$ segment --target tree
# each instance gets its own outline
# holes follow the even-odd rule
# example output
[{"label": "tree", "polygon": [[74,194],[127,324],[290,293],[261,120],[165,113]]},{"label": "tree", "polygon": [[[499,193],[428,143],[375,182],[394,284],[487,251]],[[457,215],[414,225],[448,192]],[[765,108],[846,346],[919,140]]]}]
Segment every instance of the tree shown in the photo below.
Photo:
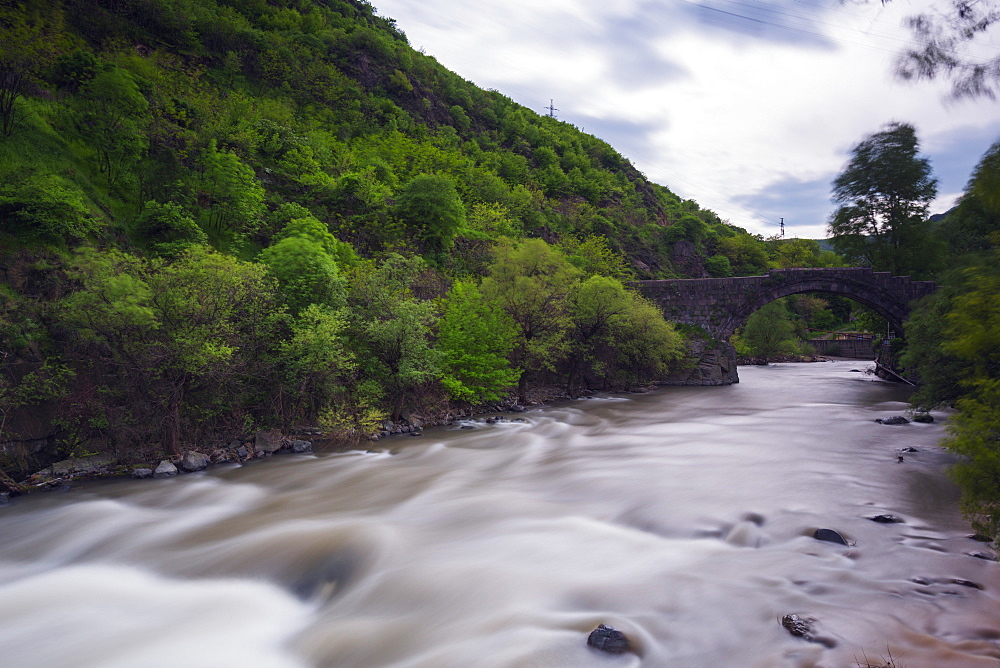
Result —
[{"label": "tree", "polygon": [[513,347],[515,335],[514,324],[509,315],[494,304],[484,298],[474,283],[458,281],[454,284],[443,303],[442,315],[438,323],[438,337],[436,348],[441,354],[441,381],[453,399],[475,403],[500,400],[504,392],[516,385],[521,372],[512,368],[507,357]]},{"label": "tree", "polygon": [[319,242],[304,236],[291,236],[282,239],[262,252],[259,260],[267,266],[271,274],[276,278],[285,302],[292,314],[296,315],[306,307],[313,304],[338,308],[344,305],[346,283],[336,263]]},{"label": "tree", "polygon": [[526,239],[518,245],[507,243],[498,246],[496,258],[482,284],[482,289],[485,296],[496,301],[516,323],[516,337],[512,355],[515,366],[522,370],[518,390],[520,401],[526,401],[527,376],[543,369],[555,370],[555,365],[565,355],[567,342],[566,337],[570,324],[567,314],[566,298],[579,273],[566,259],[564,255],[541,239]]},{"label": "tree", "polygon": [[137,445],[159,441],[164,452],[180,453],[182,435],[189,440],[196,440],[200,427],[214,419],[229,420],[228,430],[244,426],[243,413],[251,408],[246,398],[259,391],[260,379],[271,373],[267,350],[277,338],[276,327],[285,317],[264,267],[194,247],[172,263],[149,261],[118,251],[80,250],[68,273],[80,287],[59,302],[58,321],[71,329],[77,340],[75,354],[80,365],[89,364],[101,386],[86,421],[107,424],[120,444]]},{"label": "tree", "polygon": [[[993,2],[974,0],[949,0],[947,10],[943,12],[925,13],[909,16],[904,21],[916,38],[920,46],[908,50],[896,60],[896,75],[903,80],[930,80],[943,76],[951,80],[953,98],[975,98],[980,96],[995,99],[995,90],[1000,81],[1000,55],[995,54],[983,57],[973,57],[970,53],[981,53],[995,45],[989,41],[988,33],[1000,19],[1000,14]],[[976,45],[980,49],[969,49]],[[883,6],[889,0],[882,0]]]},{"label": "tree", "polygon": [[264,190],[252,169],[240,160],[236,153],[217,149],[216,139],[212,139],[201,158],[202,174],[199,200],[204,203],[200,218],[201,225],[215,242],[239,242],[257,228],[264,210]]},{"label": "tree", "polygon": [[760,358],[765,364],[769,359],[782,354],[791,354],[797,352],[798,348],[794,336],[794,326],[790,319],[786,306],[780,301],[774,301],[764,306],[749,317],[739,337],[740,342],[751,357]]},{"label": "tree", "polygon": [[0,230],[4,234],[23,240],[35,240],[47,243],[62,244],[67,241],[83,239],[101,229],[101,221],[94,217],[88,209],[81,191],[70,182],[54,175],[27,174],[19,177],[13,177],[0,185]]},{"label": "tree", "polygon": [[80,112],[79,125],[81,133],[97,152],[99,169],[107,177],[109,184],[114,185],[122,175],[137,163],[148,146],[146,129],[149,119],[149,103],[140,91],[135,79],[124,69],[113,68],[99,73],[82,88],[79,97]]},{"label": "tree", "polygon": [[178,257],[190,246],[207,244],[208,239],[206,234],[194,221],[181,205],[173,202],[165,202],[147,201],[144,206],[134,225],[136,231],[148,241],[153,252],[164,257]]},{"label": "tree", "polygon": [[465,208],[452,180],[447,176],[424,174],[416,177],[404,186],[397,196],[395,207],[395,212],[406,228],[413,232],[425,251],[432,254],[439,253],[451,247],[452,241],[455,235],[465,222]]},{"label": "tree", "polygon": [[840,205],[829,222],[829,233],[838,252],[850,260],[863,262],[879,271],[888,271],[896,275],[926,275],[936,262],[938,249],[930,234],[926,216],[929,204],[937,194],[936,180],[932,177],[929,161],[918,154],[918,143],[915,130],[910,124],[891,122],[883,129],[867,137],[854,147],[851,160],[843,173],[833,183],[833,201]]},{"label": "tree", "polygon": [[410,400],[420,400],[419,391],[439,375],[439,353],[431,347],[430,338],[436,317],[433,304],[413,297],[410,286],[417,274],[426,266],[420,258],[408,259],[395,254],[378,263],[368,261],[353,270],[349,296],[349,336],[356,351],[363,380],[371,389],[366,393],[383,395],[394,419],[398,419]]},{"label": "tree", "polygon": [[336,399],[342,395],[350,375],[357,367],[354,353],[348,349],[345,332],[347,324],[346,315],[342,310],[335,310],[316,304],[310,304],[301,311],[295,320],[291,337],[281,343],[278,351],[284,373],[284,380],[290,396],[292,416],[312,422],[326,411],[331,409]]},{"label": "tree", "polygon": [[606,386],[628,387],[643,380],[652,380],[667,373],[669,366],[683,355],[683,339],[663,317],[662,312],[649,301],[629,290],[616,278],[596,275],[574,285],[568,299],[568,310],[571,323],[571,344],[568,355],[567,392],[573,394],[578,375],[589,372],[603,379]]},{"label": "tree", "polygon": [[37,82],[39,73],[43,70],[56,48],[58,25],[49,25],[40,17],[41,13],[37,9],[29,14],[19,1],[14,9],[4,8],[0,17],[0,67],[0,134],[10,137],[18,127],[21,119],[17,104],[18,100]]},{"label": "tree", "polygon": [[963,365],[961,382],[964,392],[955,405],[958,410],[949,427],[951,435],[943,445],[963,457],[954,465],[953,474],[963,489],[963,507],[978,529],[993,537],[1000,536],[1000,271],[997,264],[1000,259],[1000,252],[994,251],[992,266],[966,270],[967,289],[953,300],[952,310],[948,313],[943,350],[959,359]]}]

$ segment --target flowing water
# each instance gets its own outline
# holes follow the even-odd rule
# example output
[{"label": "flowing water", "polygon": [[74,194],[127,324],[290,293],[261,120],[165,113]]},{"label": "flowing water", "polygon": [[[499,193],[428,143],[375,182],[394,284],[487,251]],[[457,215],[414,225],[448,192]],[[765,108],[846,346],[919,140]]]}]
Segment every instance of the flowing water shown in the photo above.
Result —
[{"label": "flowing water", "polygon": [[[299,667],[400,668],[857,666],[890,655],[904,667],[1000,666],[1000,564],[969,556],[988,548],[971,540],[944,470],[951,459],[936,444],[944,431],[940,423],[882,426],[873,419],[905,411],[905,389],[850,371],[858,362],[741,368],[742,383],[720,388],[667,387],[652,393],[581,400],[527,413],[525,423],[479,424],[475,430],[429,429],[422,438],[387,438],[375,450],[294,455],[167,480],[96,483],[16,501],[0,510],[0,666],[7,668]],[[587,634],[602,622],[626,632],[635,651],[615,657],[586,646]],[[814,642],[791,636],[779,622],[789,612],[816,619]],[[842,532],[852,546],[816,541],[811,534],[821,526]],[[865,518],[884,512],[906,521],[881,525]],[[917,448],[898,463],[896,450]]]}]

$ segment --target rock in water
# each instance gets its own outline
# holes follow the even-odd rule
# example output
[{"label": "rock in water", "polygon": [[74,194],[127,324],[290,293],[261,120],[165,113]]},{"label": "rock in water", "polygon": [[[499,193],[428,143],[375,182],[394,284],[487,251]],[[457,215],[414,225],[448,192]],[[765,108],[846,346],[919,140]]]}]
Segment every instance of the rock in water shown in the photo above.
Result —
[{"label": "rock in water", "polygon": [[145,479],[153,477],[154,473],[153,469],[145,468],[137,468],[132,471],[131,476],[132,478],[141,479]]},{"label": "rock in water", "polygon": [[927,413],[917,413],[919,414],[914,414],[912,420],[919,423],[933,423],[934,421],[933,416]]},{"label": "rock in water", "polygon": [[612,654],[622,654],[630,651],[630,644],[627,636],[623,633],[611,627],[601,624],[589,635],[587,643],[590,646],[602,651]]},{"label": "rock in water", "polygon": [[816,619],[796,614],[788,614],[782,617],[781,623],[784,628],[793,636],[811,640],[814,635],[814,626]]},{"label": "rock in water", "polygon": [[295,453],[309,453],[313,452],[313,447],[311,441],[295,439],[296,440],[291,440],[289,444],[291,449]]},{"label": "rock in water", "polygon": [[903,520],[893,515],[889,514],[882,514],[870,517],[866,519],[879,523],[903,523]]},{"label": "rock in water", "polygon": [[820,528],[814,532],[813,537],[817,540],[848,546],[849,544],[843,536],[838,532],[832,529]]},{"label": "rock in water", "polygon": [[162,460],[154,471],[153,478],[164,478],[178,475],[178,468],[168,460]]},{"label": "rock in water", "polygon": [[179,468],[186,472],[194,472],[204,470],[208,465],[210,460],[209,456],[202,453],[193,451],[186,451],[183,457],[179,464]]},{"label": "rock in water", "polygon": [[885,418],[879,418],[874,421],[884,425],[901,425],[908,424],[909,420],[902,416],[892,416]]}]

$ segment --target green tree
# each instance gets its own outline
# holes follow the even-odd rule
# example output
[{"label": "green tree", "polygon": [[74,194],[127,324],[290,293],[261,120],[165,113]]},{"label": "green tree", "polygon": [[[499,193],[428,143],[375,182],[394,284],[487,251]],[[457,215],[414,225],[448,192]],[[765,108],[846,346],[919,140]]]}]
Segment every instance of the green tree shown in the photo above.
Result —
[{"label": "green tree", "polygon": [[396,198],[395,213],[407,229],[413,232],[424,250],[431,254],[438,254],[451,247],[454,236],[465,223],[465,208],[452,180],[447,176],[424,174],[415,177],[401,189]]},{"label": "green tree", "polygon": [[1000,252],[994,252],[992,266],[971,269],[966,272],[966,290],[954,298],[952,309],[948,314],[943,347],[945,352],[955,356],[964,366],[961,381],[964,391],[956,404],[958,410],[949,427],[951,435],[943,444],[963,457],[954,466],[954,476],[963,489],[963,507],[979,529],[993,537],[1000,536],[1000,271],[998,267]]},{"label": "green tree", "polygon": [[787,308],[781,300],[769,303],[751,315],[739,336],[739,341],[750,356],[761,359],[765,363],[770,359],[780,355],[798,353],[798,347],[794,336],[795,328],[789,316]]},{"label": "green tree", "polygon": [[438,327],[437,349],[441,354],[441,381],[453,399],[475,404],[500,400],[504,393],[516,385],[521,372],[512,368],[507,357],[513,347],[515,335],[514,324],[509,315],[495,304],[485,300],[474,283],[460,281],[453,285],[444,301]]},{"label": "green tree", "polygon": [[0,185],[0,231],[23,242],[32,241],[55,244],[82,240],[101,229],[101,221],[91,214],[84,200],[83,193],[66,180],[50,174],[29,174],[8,179]]},{"label": "green tree", "polygon": [[334,260],[319,242],[304,236],[288,236],[261,252],[260,260],[277,280],[280,290],[291,313],[295,315],[311,304],[338,308],[344,305],[346,282]]},{"label": "green tree", "polygon": [[177,203],[148,201],[134,223],[135,231],[148,241],[150,248],[155,254],[167,257],[176,257],[184,252],[189,246],[206,244],[208,240],[207,235],[195,222],[183,207]]},{"label": "green tree", "polygon": [[363,380],[375,384],[376,391],[368,390],[369,395],[382,394],[393,419],[398,419],[408,405],[420,403],[422,393],[439,375],[439,353],[431,347],[432,327],[437,320],[432,302],[418,300],[412,294],[410,285],[424,265],[420,259],[407,259],[394,254],[381,262],[366,262],[353,270],[349,294],[349,335],[357,355]]},{"label": "green tree", "polygon": [[13,2],[0,9],[0,64],[0,134],[7,137],[11,136],[19,126],[22,116],[18,107],[18,101],[32,85],[39,81],[39,76],[50,60],[61,39],[58,23],[53,24],[47,14],[36,7],[33,11],[28,11],[30,2]]},{"label": "green tree", "polygon": [[666,374],[670,366],[683,356],[683,339],[663,317],[662,312],[652,303],[626,288],[618,279],[596,275],[574,285],[568,298],[568,313],[572,324],[567,364],[567,392],[573,395],[578,376],[589,374],[602,381],[606,387],[629,387],[639,382],[653,380]]},{"label": "green tree", "polygon": [[290,412],[292,417],[312,423],[326,411],[333,409],[338,400],[343,400],[357,365],[354,352],[349,349],[346,337],[347,320],[345,311],[331,309],[314,303],[305,307],[294,321],[291,336],[279,345],[279,357],[284,376],[284,383],[292,407]]},{"label": "green tree", "polygon": [[123,174],[131,170],[138,162],[148,147],[146,128],[149,122],[149,103],[141,92],[135,79],[125,69],[113,68],[98,73],[95,77],[82,87],[79,96],[79,128],[83,136],[94,148],[97,154],[99,171],[107,176],[109,184],[114,185]]},{"label": "green tree", "polygon": [[908,124],[894,122],[867,137],[854,147],[851,160],[845,170],[833,183],[833,200],[840,205],[831,218],[829,229],[833,244],[839,253],[851,261],[861,261],[879,271],[887,271],[897,275],[927,276],[937,263],[939,249],[933,242],[926,219],[929,204],[937,194],[936,180],[932,176],[929,161],[919,155],[915,129]]},{"label": "green tree", "polygon": [[199,222],[215,243],[224,244],[241,241],[254,232],[259,225],[264,209],[265,192],[252,169],[233,152],[218,149],[216,142],[213,138],[201,158],[202,176],[200,182],[199,200],[203,203]]},{"label": "green tree", "polygon": [[158,441],[165,452],[180,453],[182,437],[194,441],[208,422],[229,419],[228,431],[244,423],[240,416],[252,408],[250,398],[259,385],[259,379],[273,373],[267,352],[276,339],[276,328],[285,316],[275,300],[275,291],[263,267],[194,247],[174,262],[149,261],[118,251],[80,250],[68,273],[80,287],[60,301],[59,321],[77,334],[77,362],[91,365],[105,392],[91,409],[91,418],[106,424],[120,444],[135,446]]},{"label": "green tree", "polygon": [[519,400],[526,401],[527,377],[544,369],[555,370],[555,365],[565,355],[567,343],[566,337],[570,324],[567,314],[566,298],[579,273],[566,259],[564,255],[541,239],[527,239],[517,245],[503,243],[498,247],[495,260],[482,284],[482,292],[488,299],[495,300],[515,322],[517,334],[512,354],[515,366],[522,370],[518,387]]}]

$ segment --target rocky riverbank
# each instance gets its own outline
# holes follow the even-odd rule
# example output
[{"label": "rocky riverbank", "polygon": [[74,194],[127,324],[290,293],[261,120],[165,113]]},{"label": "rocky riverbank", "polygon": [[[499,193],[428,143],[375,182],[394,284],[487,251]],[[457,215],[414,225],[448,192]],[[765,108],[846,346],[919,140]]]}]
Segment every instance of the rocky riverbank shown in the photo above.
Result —
[{"label": "rocky riverbank", "polygon": [[[513,398],[492,404],[461,408],[450,406],[445,410],[434,414],[408,413],[396,421],[386,421],[380,430],[367,439],[353,439],[334,436],[317,427],[302,427],[284,432],[277,430],[258,431],[254,434],[234,437],[227,445],[208,448],[193,447],[177,455],[162,454],[139,464],[123,464],[110,455],[95,454],[62,460],[37,471],[18,483],[16,488],[0,495],[0,504],[6,503],[10,496],[44,490],[67,489],[76,481],[129,476],[139,479],[160,479],[200,471],[216,464],[242,463],[286,453],[306,453],[318,450],[353,449],[395,435],[420,436],[425,428],[451,425],[484,417],[486,422],[508,419],[504,414],[517,414],[561,400],[573,399],[561,387],[544,386],[530,389],[523,406]],[[594,391],[584,390],[578,396],[591,395]]]}]

